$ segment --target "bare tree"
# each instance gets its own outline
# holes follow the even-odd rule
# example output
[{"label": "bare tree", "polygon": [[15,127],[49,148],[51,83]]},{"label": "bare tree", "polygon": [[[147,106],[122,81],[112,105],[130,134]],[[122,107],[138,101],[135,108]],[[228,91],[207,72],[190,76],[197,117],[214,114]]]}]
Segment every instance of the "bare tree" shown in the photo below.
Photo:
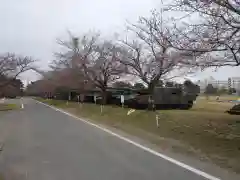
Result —
[{"label": "bare tree", "polygon": [[82,63],[79,62],[87,61],[86,60],[89,55],[93,50],[95,44],[100,34],[98,33],[92,33],[90,32],[81,37],[80,38],[75,36],[70,32],[68,32],[69,36],[69,40],[65,40],[57,39],[57,44],[59,44],[62,49],[62,51],[54,53],[56,60],[53,61],[50,67],[53,69],[70,68],[71,68],[73,71],[75,67],[78,71],[79,70],[79,66],[82,67]]},{"label": "bare tree", "polygon": [[185,50],[189,52],[189,56],[195,56],[194,61],[187,61],[190,63],[203,67],[216,66],[214,67],[225,66],[240,66],[240,10],[239,5],[240,5],[238,0],[175,0],[166,10],[182,12],[185,14],[180,18],[174,18],[175,22],[179,22],[180,20],[184,20],[184,18],[194,18],[195,16],[195,21],[186,23],[186,22],[180,26],[175,26],[172,32],[175,39],[171,38],[171,44],[176,48],[181,50]]},{"label": "bare tree", "polygon": [[116,47],[112,42],[108,41],[103,41],[105,42],[101,42],[97,43],[93,49],[92,53],[88,56],[87,61],[83,61],[83,66],[86,79],[89,81],[102,91],[102,103],[105,104],[106,102],[107,88],[109,84],[114,82],[119,79],[124,72],[125,68],[119,61],[119,48]]},{"label": "bare tree", "polygon": [[31,66],[33,62],[35,62],[35,60],[34,60],[30,57],[24,56],[26,57],[20,56],[18,56],[14,54],[9,53],[5,53],[0,55],[0,88],[1,88],[8,85],[12,80],[16,79],[16,77],[22,73],[31,69],[32,68]]},{"label": "bare tree", "polygon": [[86,35],[79,38],[70,35],[70,41],[57,41],[63,47],[65,47],[66,51],[56,54],[57,60],[53,62],[55,66],[53,67],[61,71],[61,72],[66,71],[70,73],[68,77],[74,77],[73,80],[77,81],[77,78],[81,80],[84,84],[89,86],[98,88],[102,91],[103,103],[106,103],[106,98],[107,88],[109,84],[113,82],[119,78],[123,71],[123,65],[117,60],[118,52],[118,48],[115,47],[112,42],[108,41],[100,42],[99,38],[99,34],[95,33],[91,34],[91,33]]},{"label": "bare tree", "polygon": [[[88,56],[92,53],[93,49],[93,47],[98,36],[98,34],[90,35],[92,34],[86,34],[86,35],[79,38],[75,36],[73,36],[69,31],[69,38],[70,39],[66,40],[57,39],[57,43],[59,44],[61,49],[60,52],[58,52],[54,53],[56,59],[51,62],[50,68],[53,69],[54,75],[55,73],[54,78],[51,78],[52,81],[58,82],[59,85],[74,89],[79,89],[77,90],[82,91],[90,86],[92,86],[88,83],[87,85],[83,65],[85,61],[87,61]],[[66,81],[61,81],[64,79]]]},{"label": "bare tree", "polygon": [[[183,73],[183,67],[180,63],[181,57],[180,51],[173,47],[171,43],[168,41],[171,35],[170,30],[164,21],[163,22],[162,13],[158,13],[154,11],[149,19],[141,16],[137,24],[132,24],[127,28],[136,35],[137,39],[132,41],[127,40],[121,41],[122,55],[123,56],[119,61],[128,67],[128,74],[139,77],[143,82],[147,84],[150,94],[160,79],[168,80],[180,75],[179,72]],[[172,73],[177,70],[179,73]]]}]

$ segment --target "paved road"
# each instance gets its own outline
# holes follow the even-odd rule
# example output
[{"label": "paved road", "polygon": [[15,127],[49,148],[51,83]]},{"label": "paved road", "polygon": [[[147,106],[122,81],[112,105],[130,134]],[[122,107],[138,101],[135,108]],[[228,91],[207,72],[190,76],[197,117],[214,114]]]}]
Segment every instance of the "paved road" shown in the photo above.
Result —
[{"label": "paved road", "polygon": [[0,114],[0,128],[2,140],[5,144],[4,150],[0,156],[0,161],[1,169],[7,176],[7,180],[94,180],[204,180],[204,178],[169,162],[141,149],[117,138],[107,133],[61,113],[53,110],[30,99],[24,99],[26,109],[9,113]]}]

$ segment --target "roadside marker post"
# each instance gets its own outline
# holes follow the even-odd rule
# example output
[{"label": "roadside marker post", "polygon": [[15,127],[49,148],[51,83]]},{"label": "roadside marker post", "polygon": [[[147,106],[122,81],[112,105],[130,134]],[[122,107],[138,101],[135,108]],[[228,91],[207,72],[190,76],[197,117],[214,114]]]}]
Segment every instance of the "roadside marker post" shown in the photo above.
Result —
[{"label": "roadside marker post", "polygon": [[159,127],[159,116],[160,115],[156,114],[156,126]]},{"label": "roadside marker post", "polygon": [[67,105],[69,105],[69,101],[71,101],[71,93],[69,91],[68,102],[67,100]]},{"label": "roadside marker post", "polygon": [[94,101],[96,105],[97,98],[96,94],[94,94]]},{"label": "roadside marker post", "polygon": [[121,95],[121,100],[122,108],[124,108],[124,95]]},{"label": "roadside marker post", "polygon": [[79,105],[80,103],[80,96],[78,94],[77,99]]},{"label": "roadside marker post", "polygon": [[21,109],[24,109],[24,104],[23,103],[22,98],[20,98]]},{"label": "roadside marker post", "polygon": [[102,115],[103,109],[103,105],[101,104],[100,109]]},{"label": "roadside marker post", "polygon": [[80,104],[80,108],[82,108],[84,100],[84,94],[80,94],[80,99],[81,103]]}]

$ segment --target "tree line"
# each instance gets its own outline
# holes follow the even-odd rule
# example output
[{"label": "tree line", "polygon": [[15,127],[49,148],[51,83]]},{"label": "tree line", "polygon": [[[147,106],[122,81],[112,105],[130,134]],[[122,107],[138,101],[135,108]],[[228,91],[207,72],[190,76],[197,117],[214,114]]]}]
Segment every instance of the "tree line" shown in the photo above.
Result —
[{"label": "tree line", "polygon": [[[177,77],[180,77],[194,72],[199,69],[203,70],[210,67],[233,66],[240,66],[239,53],[239,32],[240,24],[239,19],[240,11],[238,7],[237,0],[228,0],[224,1],[214,0],[205,1],[201,0],[175,0],[170,4],[164,5],[159,12],[157,9],[152,11],[149,17],[139,17],[138,21],[134,23],[129,23],[126,27],[127,31],[126,35],[119,34],[116,38],[104,38],[99,32],[88,32],[79,36],[69,33],[68,39],[57,39],[60,51],[54,53],[54,59],[50,65],[51,70],[47,72],[42,72],[30,65],[34,62],[31,58],[19,58],[26,63],[18,63],[14,66],[13,71],[18,70],[19,74],[29,69],[33,69],[42,74],[43,78],[35,85],[40,89],[49,90],[58,87],[66,87],[71,89],[88,90],[86,89],[96,88],[100,89],[104,98],[106,93],[107,88],[117,81],[123,79],[127,79],[124,81],[140,80],[148,90],[150,94],[160,81],[170,81]],[[180,18],[167,18],[167,12],[182,12],[184,15]],[[186,18],[193,18],[198,13],[198,21],[185,21]],[[5,58],[5,55],[0,60],[0,70],[1,65]],[[16,72],[12,77],[19,75]],[[0,74],[8,74],[0,71]]]},{"label": "tree line", "polygon": [[209,95],[222,95],[237,93],[237,92],[236,88],[227,88],[224,86],[219,87],[215,87],[211,84],[208,84],[205,89],[204,94]]}]

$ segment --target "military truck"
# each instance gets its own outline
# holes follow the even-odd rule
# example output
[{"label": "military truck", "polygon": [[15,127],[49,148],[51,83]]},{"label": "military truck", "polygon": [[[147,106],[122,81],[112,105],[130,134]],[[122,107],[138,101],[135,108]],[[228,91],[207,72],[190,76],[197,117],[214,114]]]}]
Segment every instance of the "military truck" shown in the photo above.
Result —
[{"label": "military truck", "polygon": [[[145,109],[149,108],[160,109],[189,109],[193,106],[193,102],[195,101],[197,97],[200,92],[200,87],[192,83],[187,83],[178,87],[156,87],[151,95],[147,89],[142,89],[138,90],[130,88],[108,88],[107,91],[106,103],[109,104],[121,105],[121,95],[124,95],[124,106],[127,107],[137,109]],[[94,103],[94,95],[98,96],[97,97],[97,105],[102,103],[101,91],[98,89],[91,90],[87,90],[84,94],[84,102]],[[78,94],[71,92],[71,96],[72,96],[71,100],[77,101],[77,96]],[[65,99],[67,99],[69,93],[65,93]],[[63,96],[59,96],[60,99],[63,99]]]},{"label": "military truck", "polygon": [[145,109],[149,108],[156,109],[190,109],[193,105],[193,103],[196,99],[200,91],[199,87],[196,85],[192,84],[191,86],[175,87],[156,87],[151,95],[149,92],[145,90],[146,91],[136,91],[132,94],[125,97],[125,105],[130,108],[139,109]]}]

